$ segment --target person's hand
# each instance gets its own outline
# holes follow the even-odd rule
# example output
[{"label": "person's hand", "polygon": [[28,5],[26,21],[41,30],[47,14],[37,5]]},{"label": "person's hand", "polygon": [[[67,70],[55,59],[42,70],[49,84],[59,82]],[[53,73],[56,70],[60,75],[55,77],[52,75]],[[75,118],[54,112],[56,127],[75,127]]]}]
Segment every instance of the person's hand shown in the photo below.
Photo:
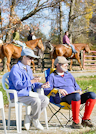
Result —
[{"label": "person's hand", "polygon": [[41,79],[41,77],[35,76],[37,77],[33,77],[35,78],[31,80],[31,82],[32,84],[40,81]]},{"label": "person's hand", "polygon": [[41,80],[41,77],[37,76],[35,76],[34,79],[39,80],[37,81]]},{"label": "person's hand", "polygon": [[66,96],[68,94],[66,90],[62,89],[59,89],[59,93],[64,96]]},{"label": "person's hand", "polygon": [[43,86],[40,87],[45,88],[49,88],[50,86],[49,82],[47,82],[41,85]]}]

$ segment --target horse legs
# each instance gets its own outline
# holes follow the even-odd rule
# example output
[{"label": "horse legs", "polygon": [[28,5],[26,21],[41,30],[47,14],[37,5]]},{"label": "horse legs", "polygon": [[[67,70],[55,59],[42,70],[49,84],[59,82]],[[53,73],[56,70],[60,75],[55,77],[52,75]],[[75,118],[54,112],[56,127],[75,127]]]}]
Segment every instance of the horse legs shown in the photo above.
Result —
[{"label": "horse legs", "polygon": [[35,64],[33,59],[31,62],[33,66],[33,73],[35,73]]},{"label": "horse legs", "polygon": [[83,70],[83,68],[81,64],[80,58],[78,54],[79,53],[75,54],[75,58],[76,58],[80,66],[81,70]]},{"label": "horse legs", "polygon": [[73,61],[71,58],[70,67],[70,71],[72,71],[72,67]]},{"label": "horse legs", "polygon": [[52,59],[52,68],[54,68],[54,59]]},{"label": "horse legs", "polygon": [[10,72],[10,65],[11,57],[7,57],[7,61],[6,65],[7,65],[8,72]]}]

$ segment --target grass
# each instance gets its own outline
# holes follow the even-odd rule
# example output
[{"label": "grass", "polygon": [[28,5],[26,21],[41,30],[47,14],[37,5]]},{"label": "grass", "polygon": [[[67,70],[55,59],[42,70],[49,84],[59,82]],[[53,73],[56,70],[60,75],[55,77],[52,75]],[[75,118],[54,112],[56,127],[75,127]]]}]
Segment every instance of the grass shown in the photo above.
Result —
[{"label": "grass", "polygon": [[96,130],[91,130],[88,132],[84,132],[79,134],[96,134]]},{"label": "grass", "polygon": [[77,77],[76,81],[81,88],[83,90],[87,88],[88,86],[92,86],[92,88],[87,89],[90,91],[92,91],[96,93],[96,78],[92,78],[88,77],[86,78],[80,78],[78,79]]},{"label": "grass", "polygon": [[3,88],[1,82],[0,85],[0,91],[2,91],[3,95],[4,105],[7,105],[8,104],[8,100],[6,92]]},{"label": "grass", "polygon": [[[96,93],[96,75],[92,76],[87,76],[89,77],[84,76],[82,77],[76,78],[76,81],[81,88],[83,90],[87,88],[88,86],[92,85],[92,88],[89,89],[89,91],[92,91]],[[4,103],[5,105],[8,104],[8,101],[7,97],[6,92],[3,88],[1,82],[0,84],[0,91],[2,91],[3,95]],[[42,81],[41,80],[41,82],[42,82]],[[44,81],[43,80],[43,82],[44,82]]]}]

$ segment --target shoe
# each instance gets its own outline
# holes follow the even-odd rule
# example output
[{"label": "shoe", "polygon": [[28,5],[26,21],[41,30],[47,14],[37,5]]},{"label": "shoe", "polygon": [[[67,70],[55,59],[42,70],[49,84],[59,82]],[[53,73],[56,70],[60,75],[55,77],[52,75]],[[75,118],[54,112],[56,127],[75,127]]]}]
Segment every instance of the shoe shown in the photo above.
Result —
[{"label": "shoe", "polygon": [[30,126],[30,120],[29,115],[25,115],[24,118],[24,126],[26,130],[29,130]]},{"label": "shoe", "polygon": [[82,129],[83,128],[80,123],[77,123],[73,122],[72,124],[72,128],[77,129]]},{"label": "shoe", "polygon": [[32,122],[34,126],[34,127],[41,130],[44,130],[44,128],[40,123],[38,119],[35,120],[34,118]]},{"label": "shoe", "polygon": [[90,119],[86,120],[82,120],[82,124],[81,122],[82,126],[86,127],[86,126],[90,127],[94,127],[94,126],[91,121]]}]

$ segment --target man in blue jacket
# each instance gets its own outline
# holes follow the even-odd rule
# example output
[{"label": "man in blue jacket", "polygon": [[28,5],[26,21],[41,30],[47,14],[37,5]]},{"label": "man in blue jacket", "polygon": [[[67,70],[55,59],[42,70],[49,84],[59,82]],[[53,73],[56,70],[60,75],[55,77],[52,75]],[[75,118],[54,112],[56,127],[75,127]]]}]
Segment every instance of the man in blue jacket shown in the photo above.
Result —
[{"label": "man in blue jacket", "polygon": [[[89,92],[83,93],[83,92],[79,86],[76,82],[74,77],[67,71],[68,64],[69,62],[66,58],[62,56],[58,56],[55,60],[54,65],[56,66],[56,70],[52,73],[50,74],[48,78],[48,83],[49,81],[50,87],[45,89],[44,88],[45,95],[48,95],[53,88],[59,89],[58,90],[58,92],[55,97],[53,97],[55,103],[66,102],[69,104],[71,104],[72,109],[72,113],[73,119],[72,127],[75,128],[79,129],[83,127],[81,126],[86,126],[93,127],[93,125],[90,119],[90,116],[95,105],[96,101],[95,97],[95,93],[93,92]],[[82,104],[85,103],[85,110],[84,115],[82,119],[82,123],[80,125],[79,116],[80,104]]]},{"label": "man in blue jacket", "polygon": [[[34,52],[30,49],[26,49],[28,48],[24,49],[23,49],[21,53],[21,56],[17,64],[14,65],[11,70],[9,76],[9,88],[12,89],[16,90],[17,92],[18,97],[18,101],[19,101],[26,104],[27,105],[31,105],[32,110],[30,114],[25,116],[24,124],[27,131],[30,126],[30,121],[32,121],[33,125],[38,129],[42,130],[44,129],[42,125],[40,124],[39,119],[40,115],[44,108],[48,105],[49,101],[48,97],[47,97],[44,95],[39,94],[35,92],[32,92],[32,90],[36,91],[38,89],[44,88],[45,86],[48,87],[50,86],[46,83],[46,84],[39,83],[40,78],[38,77],[33,77],[32,71],[30,67],[31,61],[34,58],[39,58],[38,56],[34,55]],[[10,97],[13,102],[14,97],[13,94],[10,94]]]}]

